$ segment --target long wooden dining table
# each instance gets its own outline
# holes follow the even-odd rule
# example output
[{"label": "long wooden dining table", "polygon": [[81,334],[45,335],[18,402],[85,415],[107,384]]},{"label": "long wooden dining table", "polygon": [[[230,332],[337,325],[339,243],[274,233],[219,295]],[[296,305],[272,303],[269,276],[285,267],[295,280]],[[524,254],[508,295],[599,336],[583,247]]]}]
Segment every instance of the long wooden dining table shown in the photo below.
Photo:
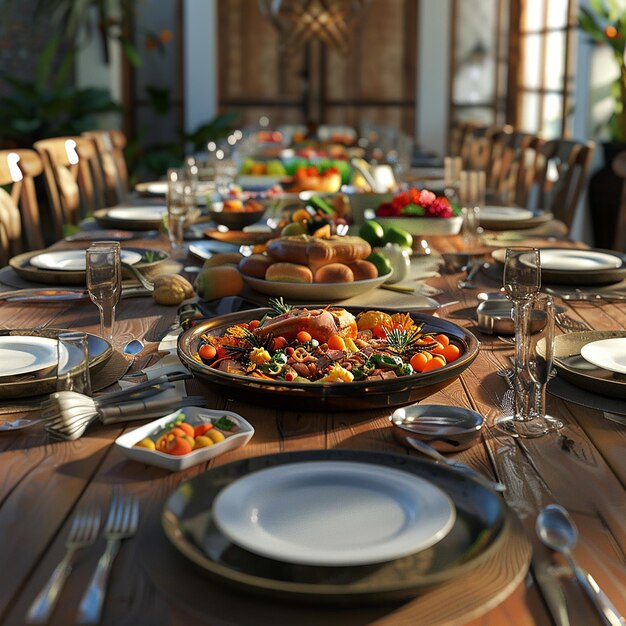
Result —
[{"label": "long wooden dining table", "polygon": [[[113,443],[119,435],[142,424],[94,425],[77,441],[52,441],[42,428],[0,434],[0,622],[7,625],[24,624],[28,608],[64,554],[72,517],[77,510],[95,504],[105,518],[114,487],[139,497],[140,519],[137,534],[123,542],[111,573],[101,624],[248,626],[336,625],[463,624],[489,626],[564,623],[587,625],[602,623],[564,561],[542,545],[534,531],[538,512],[552,502],[566,507],[580,530],[575,555],[624,615],[626,604],[626,427],[608,419],[601,412],[549,395],[548,412],[566,423],[563,429],[537,439],[514,439],[493,429],[493,419],[502,413],[502,400],[509,382],[497,372],[511,366],[512,345],[478,330],[475,315],[478,290],[497,290],[500,286],[485,274],[478,276],[476,289],[458,289],[457,280],[465,274],[456,271],[428,279],[428,284],[442,290],[439,302],[458,301],[438,311],[438,315],[470,330],[481,340],[479,356],[454,382],[422,402],[472,408],[484,416],[485,424],[479,444],[449,456],[465,462],[480,472],[507,485],[502,497],[513,515],[518,531],[505,551],[479,574],[470,572],[407,600],[372,605],[330,606],[319,602],[289,601],[249,594],[204,575],[173,546],[162,529],[161,518],[165,501],[182,482],[227,463],[268,454],[325,449],[368,451],[421,459],[393,438],[389,407],[355,411],[291,410],[220,394],[195,378],[186,382],[188,393],[206,397],[208,407],[231,410],[245,417],[257,431],[246,446],[184,471],[171,472],[126,459]],[[146,346],[130,368],[132,372],[159,361],[158,344],[176,318],[176,308],[157,305],[150,296],[121,299],[117,312],[114,343],[118,351],[130,338],[142,338]],[[98,333],[98,313],[91,301],[41,304],[0,303],[0,325],[6,328],[31,328],[41,325]],[[75,623],[79,603],[106,543],[102,537],[80,553],[48,623],[62,626]],[[598,330],[626,329],[626,308],[621,302],[567,302],[568,314]],[[440,252],[459,250],[463,244],[459,237],[430,239],[431,246]],[[554,617],[554,598],[560,597],[567,609],[568,621]],[[0,415],[0,420],[16,419],[15,413]],[[412,296],[399,295],[409,307]]]}]

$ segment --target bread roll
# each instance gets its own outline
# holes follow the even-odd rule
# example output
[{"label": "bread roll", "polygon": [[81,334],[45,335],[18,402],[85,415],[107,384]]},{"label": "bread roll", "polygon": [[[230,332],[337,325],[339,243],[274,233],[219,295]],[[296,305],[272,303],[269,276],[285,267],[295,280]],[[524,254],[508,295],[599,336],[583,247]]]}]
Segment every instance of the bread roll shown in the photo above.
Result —
[{"label": "bread roll", "polygon": [[358,260],[348,265],[354,274],[354,281],[374,279],[378,277],[378,271],[375,265],[369,261],[365,260]]},{"label": "bread roll", "polygon": [[313,283],[313,275],[310,269],[306,266],[293,263],[280,262],[274,263],[268,267],[265,276],[266,280],[283,282],[300,283]]},{"label": "bread roll", "polygon": [[273,260],[264,254],[253,254],[247,257],[243,257],[239,262],[238,267],[241,273],[247,276],[264,279],[268,268],[273,264]]},{"label": "bread roll", "polygon": [[371,252],[371,245],[360,237],[346,236],[314,237],[306,235],[294,235],[270,240],[267,244],[267,252],[274,260],[295,263],[315,268],[332,263],[347,263],[366,258]]},{"label": "bread roll", "polygon": [[315,283],[345,283],[354,281],[354,276],[352,270],[347,265],[340,263],[331,263],[318,268],[315,274]]}]

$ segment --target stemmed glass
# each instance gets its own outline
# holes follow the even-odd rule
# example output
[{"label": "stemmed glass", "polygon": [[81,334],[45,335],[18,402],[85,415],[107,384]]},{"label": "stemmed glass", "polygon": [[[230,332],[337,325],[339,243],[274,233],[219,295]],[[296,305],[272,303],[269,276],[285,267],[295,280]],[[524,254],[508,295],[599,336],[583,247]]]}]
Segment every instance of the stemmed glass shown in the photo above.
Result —
[{"label": "stemmed glass", "polygon": [[100,315],[100,335],[111,342],[113,336],[113,329],[115,317],[115,308],[121,296],[121,269],[120,246],[119,242],[104,241],[100,242],[92,242],[86,253],[86,282],[91,300],[98,306]]},{"label": "stemmed glass", "polygon": [[534,300],[539,292],[541,281],[540,251],[536,248],[524,247],[514,247],[506,249],[503,284],[507,296],[513,303],[513,318],[515,322],[515,355],[513,383],[515,400],[514,415],[501,417],[495,420],[495,425],[501,430],[513,436],[532,438],[546,434],[552,428],[544,421],[536,420],[535,412],[528,409],[529,384],[526,382],[529,376],[529,357],[531,337],[531,320]]},{"label": "stemmed glass", "polygon": [[181,169],[169,169],[167,173],[168,186],[167,201],[168,233],[173,253],[184,252],[184,230],[186,222],[195,208],[196,204],[195,184],[193,180],[189,178],[186,171]]}]

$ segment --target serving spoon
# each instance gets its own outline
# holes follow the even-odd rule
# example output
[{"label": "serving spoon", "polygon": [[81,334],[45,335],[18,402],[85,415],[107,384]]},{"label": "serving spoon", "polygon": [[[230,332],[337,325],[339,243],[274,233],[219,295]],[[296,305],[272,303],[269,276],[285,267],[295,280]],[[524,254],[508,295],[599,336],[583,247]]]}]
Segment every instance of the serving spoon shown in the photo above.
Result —
[{"label": "serving spoon", "polygon": [[585,591],[602,617],[603,623],[607,626],[626,626],[626,621],[599,586],[593,577],[576,563],[571,551],[577,541],[577,528],[566,510],[558,505],[548,505],[539,514],[536,520],[536,530],[539,537],[544,544],[550,548],[561,553],[566,559],[574,573],[579,583]]}]

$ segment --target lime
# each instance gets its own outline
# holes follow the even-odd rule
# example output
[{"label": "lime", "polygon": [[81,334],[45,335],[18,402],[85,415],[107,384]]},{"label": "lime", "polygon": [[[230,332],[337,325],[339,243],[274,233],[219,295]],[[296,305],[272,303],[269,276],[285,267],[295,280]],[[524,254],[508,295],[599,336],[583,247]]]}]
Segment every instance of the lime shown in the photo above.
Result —
[{"label": "lime", "polygon": [[390,261],[384,254],[377,252],[373,252],[365,259],[375,265],[377,269],[379,277],[388,274],[392,271],[392,266]]},{"label": "lime", "polygon": [[289,222],[281,231],[281,236],[290,236],[306,234],[307,232],[307,228],[306,223],[302,222]]},{"label": "lime", "polygon": [[363,223],[359,229],[359,236],[366,241],[374,248],[383,244],[384,229],[377,221],[369,220]]},{"label": "lime", "polygon": [[412,248],[413,242],[413,238],[411,234],[406,231],[395,226],[391,226],[385,230],[383,238],[385,243],[394,243],[400,245],[401,247]]}]

